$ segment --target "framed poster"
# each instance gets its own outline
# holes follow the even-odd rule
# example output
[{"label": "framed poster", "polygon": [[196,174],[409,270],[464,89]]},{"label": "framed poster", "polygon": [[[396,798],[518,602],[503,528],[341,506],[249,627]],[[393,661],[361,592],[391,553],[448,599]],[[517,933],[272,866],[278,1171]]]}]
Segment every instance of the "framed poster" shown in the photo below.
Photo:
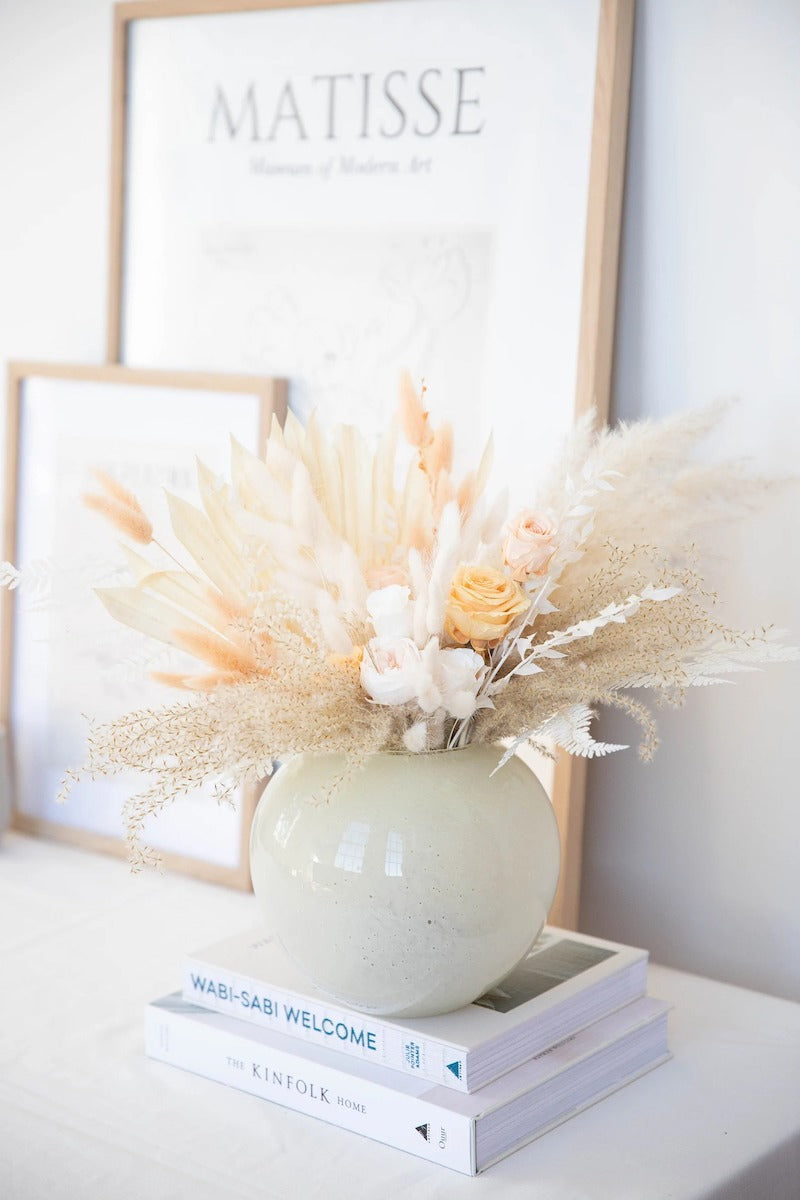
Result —
[{"label": "framed poster", "polygon": [[[168,690],[150,679],[150,672],[181,669],[171,648],[148,640],[114,621],[92,593],[92,587],[127,582],[115,529],[81,502],[82,494],[98,490],[89,472],[99,467],[136,495],[161,531],[169,531],[165,491],[190,499],[195,496],[196,455],[213,470],[226,474],[229,433],[254,450],[263,447],[273,413],[284,415],[285,385],[270,379],[129,370],[120,366],[94,367],[12,364],[8,392],[5,559],[22,569],[19,588],[0,592],[3,602],[0,725],[9,724],[12,762],[13,824],[21,830],[123,855],[127,852],[121,829],[122,802],[141,786],[141,778],[128,775],[78,782],[65,805],[56,800],[66,769],[79,767],[85,759],[87,717],[101,722],[130,710],[163,704]],[[145,830],[145,840],[159,850],[165,865],[218,882],[249,888],[247,841],[256,795],[242,794],[234,810],[199,794],[175,802]],[[165,535],[163,553],[182,553]]]},{"label": "framed poster", "polygon": [[[341,0],[302,4],[269,0],[146,0],[116,7],[113,159],[108,358],[134,365],[254,371],[290,378],[290,405],[301,418],[313,407],[332,420],[356,423],[367,435],[380,429],[393,407],[400,370],[425,379],[438,415],[457,420],[457,448],[473,460],[492,431],[499,477],[524,504],[526,482],[543,470],[578,411],[595,404],[603,416],[608,400],[634,0]],[[582,815],[582,766],[563,763],[549,783],[564,837],[566,864],[553,918],[568,926],[576,921]]]}]

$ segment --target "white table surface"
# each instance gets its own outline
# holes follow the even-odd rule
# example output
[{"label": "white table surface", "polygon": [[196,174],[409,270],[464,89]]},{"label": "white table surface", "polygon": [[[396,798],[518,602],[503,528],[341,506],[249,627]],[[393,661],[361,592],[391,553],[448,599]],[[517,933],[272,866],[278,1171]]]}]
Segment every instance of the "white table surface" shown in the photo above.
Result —
[{"label": "white table surface", "polygon": [[669,1021],[673,1060],[529,1145],[473,1180],[304,1116],[144,1058],[142,1009],[147,1001],[177,988],[182,954],[259,921],[253,897],[172,875],[131,875],[124,863],[9,833],[0,844],[0,1197],[4,1200],[228,1200],[374,1198],[524,1197],[528,1200],[685,1200],[797,1200],[800,1195],[800,1006],[652,965],[649,991],[675,1005]]}]

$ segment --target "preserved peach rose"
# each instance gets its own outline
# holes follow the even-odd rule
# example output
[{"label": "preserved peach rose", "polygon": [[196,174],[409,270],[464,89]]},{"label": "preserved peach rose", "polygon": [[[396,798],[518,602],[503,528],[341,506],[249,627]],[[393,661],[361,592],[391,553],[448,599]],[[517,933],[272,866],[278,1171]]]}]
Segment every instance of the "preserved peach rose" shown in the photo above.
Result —
[{"label": "preserved peach rose", "polygon": [[533,576],[544,575],[555,550],[553,543],[555,529],[549,519],[531,510],[523,510],[516,517],[512,523],[503,546],[504,561],[511,571],[513,580],[522,582]]}]

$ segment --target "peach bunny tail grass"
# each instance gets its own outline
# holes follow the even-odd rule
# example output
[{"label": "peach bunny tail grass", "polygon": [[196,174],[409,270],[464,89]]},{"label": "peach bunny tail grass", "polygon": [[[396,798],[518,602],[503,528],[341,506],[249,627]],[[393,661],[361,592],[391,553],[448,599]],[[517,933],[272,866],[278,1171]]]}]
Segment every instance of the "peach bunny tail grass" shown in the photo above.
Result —
[{"label": "peach bunny tail grass", "polygon": [[151,521],[140,507],[131,507],[111,497],[89,493],[82,495],[82,501],[87,508],[98,513],[107,519],[122,533],[136,543],[147,545],[153,541],[153,527]]},{"label": "peach bunny tail grass", "polygon": [[200,632],[176,629],[174,633],[175,641],[190,654],[216,668],[221,672],[235,676],[246,676],[258,673],[260,668],[256,659],[248,650],[234,645],[218,635],[211,632]]},{"label": "peach bunny tail grass", "polygon": [[153,526],[136,496],[105,471],[94,467],[92,474],[101,487],[104,494],[91,493],[85,494],[82,498],[85,505],[111,521],[117,529],[137,543],[146,545],[153,541]]},{"label": "peach bunny tail grass", "polygon": [[91,473],[106,493],[121,504],[133,510],[141,510],[141,506],[136,496],[111,475],[100,468],[92,468]]},{"label": "peach bunny tail grass", "polygon": [[451,472],[453,463],[453,445],[454,441],[452,425],[445,423],[435,432],[430,442],[422,452],[422,462],[424,470],[435,482],[443,473]]},{"label": "peach bunny tail grass", "polygon": [[406,439],[411,446],[421,449],[429,445],[433,437],[428,412],[424,409],[422,401],[425,391],[424,384],[419,394],[416,390],[408,373],[404,372],[401,378],[399,412],[401,428]]}]

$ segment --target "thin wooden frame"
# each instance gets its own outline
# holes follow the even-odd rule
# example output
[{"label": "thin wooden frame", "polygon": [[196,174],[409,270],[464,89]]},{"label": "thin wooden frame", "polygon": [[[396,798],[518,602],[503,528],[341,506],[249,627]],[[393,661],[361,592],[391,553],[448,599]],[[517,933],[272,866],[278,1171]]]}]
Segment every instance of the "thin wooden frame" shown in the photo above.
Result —
[{"label": "thin wooden frame", "polygon": [[[118,385],[131,385],[177,391],[205,392],[252,396],[258,402],[256,449],[263,454],[273,415],[282,420],[286,410],[286,381],[254,376],[134,369],[114,365],[90,366],[26,363],[9,364],[6,408],[5,495],[3,538],[3,557],[10,562],[16,562],[18,516],[19,512],[20,445],[23,390],[26,380],[43,379]],[[248,891],[250,885],[248,841],[251,822],[260,789],[251,786],[240,794],[240,828],[238,836],[238,861],[233,868],[174,851],[164,851],[160,857],[165,868]],[[12,813],[12,826],[24,832],[122,857],[128,855],[124,839],[21,812],[15,802]],[[14,777],[14,741],[12,693],[14,673],[15,594],[3,588],[0,595],[0,726],[8,725],[12,781]]]},{"label": "thin wooden frame", "polygon": [[[627,132],[635,0],[600,0],[582,292],[575,401],[575,416],[593,407],[604,421],[608,415],[614,336],[615,304]],[[111,216],[110,230],[107,355],[115,363],[121,355],[125,188],[127,46],[130,23],[138,19],[241,12],[362,2],[358,0],[136,0],[115,6],[112,141]],[[579,912],[582,838],[587,762],[564,756],[555,767],[552,798],[561,831],[563,864],[559,886],[549,920],[566,928],[577,928]]]},{"label": "thin wooden frame", "polygon": [[[634,24],[635,0],[603,0],[600,12],[587,215],[575,409],[576,418],[594,407],[601,421],[608,420],[613,360],[619,251],[622,217]],[[555,769],[552,799],[562,837],[562,869],[549,921],[564,928],[577,929],[579,920],[584,814],[588,760],[562,754]]]}]

